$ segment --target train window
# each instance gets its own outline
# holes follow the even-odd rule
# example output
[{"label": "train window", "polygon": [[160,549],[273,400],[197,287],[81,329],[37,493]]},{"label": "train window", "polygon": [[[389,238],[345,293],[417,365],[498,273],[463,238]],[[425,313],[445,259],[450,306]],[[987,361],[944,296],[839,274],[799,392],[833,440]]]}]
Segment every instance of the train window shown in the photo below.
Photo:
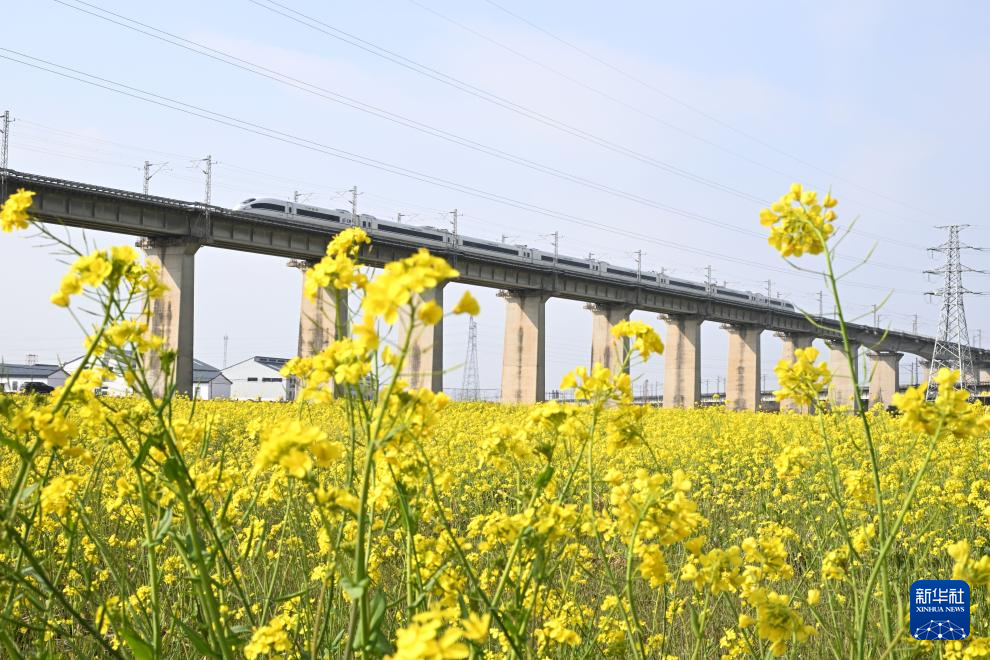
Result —
[{"label": "train window", "polygon": [[481,250],[498,252],[515,255],[517,254],[517,250],[504,247],[486,244],[463,239],[462,244],[463,246]]},{"label": "train window", "polygon": [[297,208],[296,214],[300,216],[314,218],[334,222],[339,222],[340,220],[339,216],[321,212],[311,211],[299,208]]},{"label": "train window", "polygon": [[404,227],[398,227],[391,225],[379,224],[378,231],[400,234],[432,241],[442,241],[443,238],[421,231],[403,226]]},{"label": "train window", "polygon": [[251,208],[255,209],[259,209],[270,210],[285,213],[286,211],[285,206],[276,204],[260,202],[251,205]]}]

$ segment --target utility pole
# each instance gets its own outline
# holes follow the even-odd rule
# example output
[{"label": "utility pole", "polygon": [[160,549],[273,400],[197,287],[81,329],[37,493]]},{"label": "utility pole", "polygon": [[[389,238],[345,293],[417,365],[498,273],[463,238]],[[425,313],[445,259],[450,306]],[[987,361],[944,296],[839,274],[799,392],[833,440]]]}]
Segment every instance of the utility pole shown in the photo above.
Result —
[{"label": "utility pole", "polygon": [[[143,195],[149,195],[150,184],[151,178],[164,169],[168,164],[167,162],[159,163],[152,163],[146,160],[143,167]],[[153,171],[152,168],[156,168]]]},{"label": "utility pole", "polygon": [[559,253],[559,231],[555,231],[553,234],[554,248],[554,266],[556,267],[558,263]]},{"label": "utility pole", "polygon": [[225,332],[223,339],[223,368],[226,368],[228,365],[228,343],[229,337]]},{"label": "utility pole", "polygon": [[974,331],[975,343],[977,348],[982,348],[982,332],[981,328]]},{"label": "utility pole", "polygon": [[402,218],[404,214],[401,212],[397,212],[397,223],[401,223],[402,222]]},{"label": "utility pole", "polygon": [[767,285],[766,292],[767,304],[769,309],[771,303],[772,297],[772,280],[769,279],[765,281]]},{"label": "utility pole", "polygon": [[642,272],[642,249],[635,251],[636,256],[637,268],[637,280],[640,281]]},{"label": "utility pole", "polygon": [[508,235],[504,234],[501,234],[501,243],[505,244],[507,242],[508,236]]},{"label": "utility pole", "polygon": [[10,128],[13,121],[10,116],[10,110],[5,110],[2,116],[2,122],[0,122],[0,134],[3,134],[0,138],[0,200],[6,200],[6,182],[8,166]]},{"label": "utility pole", "polygon": [[918,333],[918,315],[916,312],[913,316],[912,327],[912,333],[915,335],[919,334]]},{"label": "utility pole", "polygon": [[204,203],[207,208],[211,205],[212,189],[212,173],[213,167],[216,163],[212,159],[211,155],[206,155],[208,156],[198,162],[205,163],[205,169],[202,170],[205,176],[205,196]]},{"label": "utility pole", "polygon": [[939,290],[928,294],[941,296],[943,300],[938,332],[931,361],[927,392],[927,399],[934,399],[937,393],[937,385],[934,379],[941,367],[960,371],[960,387],[968,390],[975,395],[978,377],[974,367],[965,313],[964,294],[973,292],[964,288],[962,281],[963,272],[986,273],[963,265],[960,258],[961,249],[977,249],[959,242],[959,232],[969,225],[950,225],[937,227],[948,230],[949,236],[946,242],[928,250],[944,254],[946,258],[945,264],[937,269],[924,271],[928,274],[941,274],[944,278],[943,286]]},{"label": "utility pole", "polygon": [[450,212],[452,218],[451,222],[453,235],[456,237],[458,234],[458,223],[459,213],[456,208]]},{"label": "utility pole", "polygon": [[819,318],[823,318],[823,292],[820,290],[817,295],[817,298],[819,306]]},{"label": "utility pole", "polygon": [[9,143],[10,127],[13,121],[10,117],[10,110],[5,110],[2,116],[2,121],[0,131],[2,134],[2,141],[0,141],[0,169],[4,170],[8,169]]},{"label": "utility pole", "polygon": [[874,328],[879,328],[879,323],[878,308],[877,304],[873,304],[873,305]]},{"label": "utility pole", "polygon": [[712,269],[711,265],[708,265],[705,270],[706,270],[706,290],[710,295],[712,291]]},{"label": "utility pole", "polygon": [[356,185],[349,190],[351,194],[351,210],[353,217],[355,223],[358,223],[357,202],[358,193],[358,189]]}]

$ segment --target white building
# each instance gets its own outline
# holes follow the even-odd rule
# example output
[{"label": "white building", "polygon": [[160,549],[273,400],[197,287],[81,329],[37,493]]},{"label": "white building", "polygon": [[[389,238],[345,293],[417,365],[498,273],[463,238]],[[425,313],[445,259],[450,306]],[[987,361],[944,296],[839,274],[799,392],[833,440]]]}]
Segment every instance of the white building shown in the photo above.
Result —
[{"label": "white building", "polygon": [[231,397],[231,382],[219,369],[199,360],[193,359],[193,384],[195,397],[200,400],[211,399],[226,399]]},{"label": "white building", "polygon": [[[195,396],[199,399],[229,398],[231,382],[222,374],[220,369],[194,358],[193,365],[193,386]],[[106,396],[131,396],[134,392],[123,377],[123,370],[114,358],[105,355],[96,359],[96,364],[112,371],[117,376],[112,380],[105,380],[100,388],[99,394]],[[82,356],[66,363],[65,368],[70,374],[78,369],[82,361]]]},{"label": "white building", "polygon": [[57,365],[39,364],[12,364],[0,363],[0,391],[9,392],[16,392],[21,390],[26,383],[41,383],[53,387],[63,386],[69,374],[61,367]]},{"label": "white building", "polygon": [[256,356],[223,369],[222,373],[230,382],[230,398],[243,400],[290,401],[295,399],[297,384],[297,379],[293,377],[285,378],[280,374],[280,370],[288,360],[284,358]]},{"label": "white building", "polygon": [[[113,372],[117,377],[112,380],[104,380],[98,394],[105,396],[128,396],[134,392],[128,385],[122,375],[122,370],[115,359],[105,355],[97,358],[95,366],[91,361],[90,368],[101,366]],[[70,374],[76,371],[80,368],[84,355],[69,361],[65,363],[65,368]]]}]

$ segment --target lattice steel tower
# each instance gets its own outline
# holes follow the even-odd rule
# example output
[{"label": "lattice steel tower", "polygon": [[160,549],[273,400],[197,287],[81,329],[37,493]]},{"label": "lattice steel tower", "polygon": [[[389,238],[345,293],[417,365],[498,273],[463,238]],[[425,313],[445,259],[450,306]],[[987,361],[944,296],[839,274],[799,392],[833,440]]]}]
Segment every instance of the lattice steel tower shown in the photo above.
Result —
[{"label": "lattice steel tower", "polygon": [[934,378],[940,368],[944,367],[957,370],[961,373],[960,386],[976,395],[977,375],[974,368],[965,312],[964,295],[973,292],[963,288],[962,277],[963,272],[984,272],[972,269],[962,264],[960,254],[962,249],[976,249],[960,243],[958,233],[969,225],[951,225],[937,227],[950,231],[947,242],[928,250],[944,254],[946,258],[945,264],[937,269],[925,271],[930,274],[943,274],[944,280],[943,288],[929,294],[943,297],[938,332],[930,366],[927,394],[927,399],[933,399],[938,391]]},{"label": "lattice steel tower", "polygon": [[478,357],[478,346],[477,323],[473,317],[469,317],[468,341],[464,375],[462,386],[462,398],[465,400],[480,400],[480,375]]}]

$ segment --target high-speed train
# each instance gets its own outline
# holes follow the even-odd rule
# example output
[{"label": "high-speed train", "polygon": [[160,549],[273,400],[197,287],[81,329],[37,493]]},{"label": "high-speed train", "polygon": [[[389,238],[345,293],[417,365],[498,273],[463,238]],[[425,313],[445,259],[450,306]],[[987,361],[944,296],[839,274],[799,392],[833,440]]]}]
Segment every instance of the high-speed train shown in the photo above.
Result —
[{"label": "high-speed train", "polygon": [[791,303],[753,292],[736,290],[722,286],[692,282],[653,271],[638,271],[598,260],[561,256],[523,245],[516,245],[465,236],[435,227],[404,224],[361,213],[356,217],[349,211],[342,209],[328,209],[275,198],[250,198],[233,208],[237,211],[302,222],[329,228],[361,227],[370,234],[410,240],[427,247],[446,248],[457,247],[460,251],[529,263],[555,264],[556,268],[585,273],[596,273],[607,279],[653,283],[671,290],[726,299],[794,311],[795,307]]}]

